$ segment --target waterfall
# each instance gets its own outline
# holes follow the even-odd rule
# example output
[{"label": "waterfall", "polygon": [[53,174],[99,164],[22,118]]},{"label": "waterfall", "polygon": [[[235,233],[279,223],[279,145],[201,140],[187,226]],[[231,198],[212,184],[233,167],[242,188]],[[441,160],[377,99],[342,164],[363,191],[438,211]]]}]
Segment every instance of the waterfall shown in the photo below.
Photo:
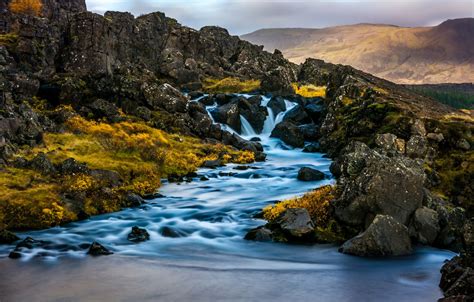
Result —
[{"label": "waterfall", "polygon": [[243,136],[255,136],[257,135],[255,131],[251,125],[244,116],[240,115],[241,125],[241,132]]},{"label": "waterfall", "polygon": [[267,117],[264,123],[264,127],[262,133],[263,134],[271,134],[271,133],[275,127],[276,123],[275,120],[275,116],[272,109],[269,107],[267,107],[268,116]]}]

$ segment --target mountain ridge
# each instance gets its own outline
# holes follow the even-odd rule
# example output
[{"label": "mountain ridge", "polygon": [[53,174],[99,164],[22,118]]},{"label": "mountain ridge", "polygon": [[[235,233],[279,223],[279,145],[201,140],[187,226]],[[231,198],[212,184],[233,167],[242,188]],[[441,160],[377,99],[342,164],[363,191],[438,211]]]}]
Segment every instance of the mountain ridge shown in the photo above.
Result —
[{"label": "mountain ridge", "polygon": [[266,50],[271,51],[275,49],[281,50],[286,58],[295,63],[302,63],[307,57],[313,57],[337,64],[349,65],[375,75],[400,84],[435,84],[451,82],[456,83],[474,82],[474,18],[462,18],[445,21],[436,26],[430,27],[403,27],[387,24],[370,24],[364,23],[321,28],[302,28],[262,29],[240,37],[245,40],[264,46]]}]

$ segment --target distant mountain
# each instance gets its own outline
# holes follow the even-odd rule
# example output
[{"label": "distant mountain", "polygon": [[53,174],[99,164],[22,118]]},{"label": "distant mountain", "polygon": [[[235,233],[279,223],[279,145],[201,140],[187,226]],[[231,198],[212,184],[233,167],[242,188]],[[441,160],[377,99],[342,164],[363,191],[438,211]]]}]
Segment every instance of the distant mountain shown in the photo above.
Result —
[{"label": "distant mountain", "polygon": [[255,44],[264,45],[266,50],[280,49],[287,59],[296,63],[300,63],[310,56],[333,63],[350,65],[383,78],[399,83],[408,84],[467,83],[474,83],[474,18],[447,20],[436,27],[427,27],[409,28],[390,25],[363,24],[314,29],[297,28],[293,29],[263,29],[240,37]]}]

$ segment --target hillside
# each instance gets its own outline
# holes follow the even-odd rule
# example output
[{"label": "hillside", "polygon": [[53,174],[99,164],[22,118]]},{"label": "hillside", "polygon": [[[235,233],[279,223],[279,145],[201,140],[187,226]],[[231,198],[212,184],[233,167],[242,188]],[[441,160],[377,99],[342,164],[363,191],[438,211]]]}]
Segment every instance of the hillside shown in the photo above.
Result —
[{"label": "hillside", "polygon": [[315,29],[264,29],[242,36],[243,39],[259,45],[264,45],[267,50],[272,51],[276,49],[281,50],[286,58],[295,63],[302,63],[307,57],[313,57],[333,63],[350,65],[375,75],[397,83],[410,84],[466,83],[474,82],[474,18],[447,20],[436,27],[407,28],[388,25],[363,24]]}]

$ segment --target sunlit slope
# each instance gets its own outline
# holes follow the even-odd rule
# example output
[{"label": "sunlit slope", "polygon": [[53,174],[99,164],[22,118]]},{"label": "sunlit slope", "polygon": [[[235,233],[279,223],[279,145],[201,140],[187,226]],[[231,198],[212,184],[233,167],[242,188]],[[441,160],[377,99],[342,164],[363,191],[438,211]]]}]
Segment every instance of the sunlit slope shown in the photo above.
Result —
[{"label": "sunlit slope", "polygon": [[435,27],[408,28],[386,25],[363,24],[316,29],[264,29],[241,37],[255,44],[262,44],[268,50],[280,49],[287,58],[299,64],[309,57],[319,58],[332,63],[346,64],[395,82],[408,84],[437,83],[459,83],[474,82],[474,18],[467,18],[447,21]]}]

